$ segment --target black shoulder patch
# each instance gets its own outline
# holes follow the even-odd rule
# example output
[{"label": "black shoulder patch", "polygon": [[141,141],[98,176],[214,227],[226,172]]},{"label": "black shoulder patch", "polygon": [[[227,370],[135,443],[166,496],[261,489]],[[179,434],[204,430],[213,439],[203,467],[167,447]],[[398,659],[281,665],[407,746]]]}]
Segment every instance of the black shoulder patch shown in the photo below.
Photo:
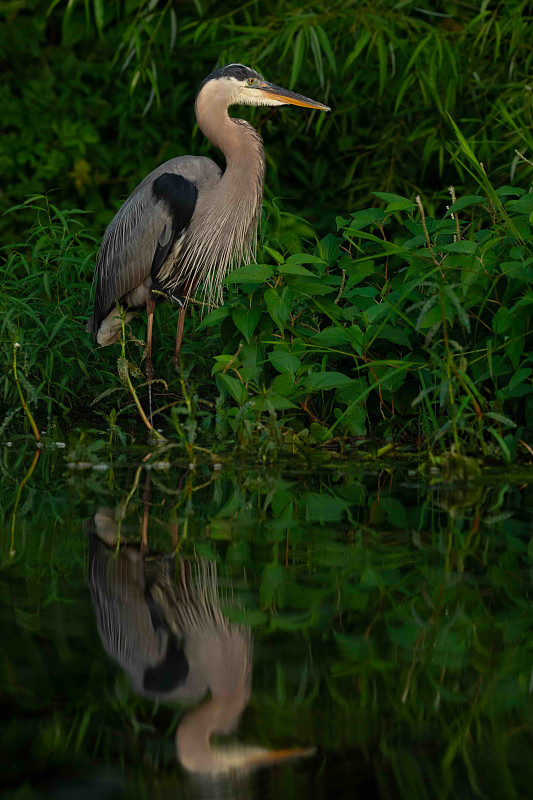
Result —
[{"label": "black shoulder patch", "polygon": [[155,200],[164,203],[173,220],[173,229],[181,231],[189,225],[197,200],[198,190],[195,184],[180,175],[169,173],[163,173],[152,183],[152,192]]},{"label": "black shoulder patch", "polygon": [[145,691],[157,694],[164,694],[172,692],[185,682],[189,671],[189,665],[182,646],[178,643],[177,639],[173,637],[169,642],[164,660],[156,666],[147,668],[144,673],[143,682],[143,688]]},{"label": "black shoulder patch", "polygon": [[162,266],[170,252],[175,241],[189,225],[197,202],[198,190],[196,185],[182,176],[171,173],[163,173],[152,183],[152,193],[155,200],[164,204],[172,220],[172,233],[165,231],[161,232],[154,256],[151,271],[152,279],[155,281]]}]

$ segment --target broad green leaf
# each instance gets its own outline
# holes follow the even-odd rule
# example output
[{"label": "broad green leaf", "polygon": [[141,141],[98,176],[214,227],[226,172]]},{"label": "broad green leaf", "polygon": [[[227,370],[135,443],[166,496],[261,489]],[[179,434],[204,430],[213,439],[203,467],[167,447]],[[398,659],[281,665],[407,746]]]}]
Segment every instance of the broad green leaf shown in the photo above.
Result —
[{"label": "broad green leaf", "polygon": [[333,372],[316,372],[306,377],[306,390],[311,392],[318,391],[336,389],[345,387],[351,384],[353,379],[340,372],[331,371]]},{"label": "broad green leaf", "polygon": [[411,212],[416,208],[415,204],[409,201],[405,200],[400,201],[392,202],[387,205],[386,210],[389,214],[394,212],[401,211],[407,211]]},{"label": "broad green leaf", "polygon": [[300,501],[305,518],[310,521],[327,522],[334,522],[339,521],[343,517],[346,510],[350,507],[350,503],[338,497],[330,495],[326,493],[314,493],[310,492],[302,496]]},{"label": "broad green leaf", "polygon": [[521,188],[509,186],[505,185],[505,186],[500,187],[496,190],[496,194],[500,197],[515,196],[519,197],[525,194],[525,190]]},{"label": "broad green leaf", "polygon": [[221,373],[217,373],[216,378],[217,383],[223,386],[224,388],[237,403],[241,404],[246,401],[248,394],[245,386],[238,379],[226,374]]},{"label": "broad green leaf", "polygon": [[352,231],[356,231],[361,230],[371,224],[378,225],[382,223],[386,218],[386,212],[378,208],[369,208],[354,213],[351,218],[349,224],[349,229]]},{"label": "broad green leaf", "polygon": [[281,373],[295,374],[300,366],[300,359],[296,356],[288,352],[275,350],[268,355],[268,359],[277,371]]},{"label": "broad green leaf", "polygon": [[507,206],[514,214],[518,214],[528,216],[533,212],[533,193],[527,193],[515,201],[509,201]]},{"label": "broad green leaf", "polygon": [[470,332],[470,321],[468,316],[465,310],[461,305],[457,296],[453,290],[450,286],[446,286],[444,289],[445,294],[451,301],[458,315],[460,321],[463,326]]},{"label": "broad green leaf", "polygon": [[334,286],[332,287],[318,281],[312,283],[301,280],[290,284],[294,291],[305,296],[312,297],[326,295],[334,292],[338,292],[338,287]]},{"label": "broad green leaf", "polygon": [[315,263],[318,264],[325,265],[326,262],[321,258],[317,256],[310,254],[301,253],[297,253],[290,256],[286,259],[286,264],[311,264]]},{"label": "broad green leaf", "polygon": [[269,289],[263,293],[269,314],[280,330],[283,334],[284,325],[290,317],[290,308],[281,298],[276,289]]},{"label": "broad green leaf", "polygon": [[284,579],[284,570],[277,562],[266,565],[263,570],[259,592],[259,600],[261,608],[268,608],[274,605],[277,593]]},{"label": "broad green leaf", "polygon": [[444,252],[457,253],[474,254],[478,246],[478,243],[468,240],[461,240],[445,245],[438,244],[438,249]]},{"label": "broad green leaf", "polygon": [[256,328],[262,313],[260,309],[249,309],[243,306],[239,306],[232,310],[232,317],[236,326],[243,334],[249,343],[252,335]]},{"label": "broad green leaf", "polygon": [[495,333],[503,333],[508,330],[508,329],[512,323],[512,318],[509,310],[505,306],[501,306],[496,313],[493,318],[492,323],[493,329]]},{"label": "broad green leaf", "polygon": [[312,338],[312,343],[328,347],[337,347],[348,344],[351,344],[351,336],[348,329],[335,326],[331,326],[324,329]]},{"label": "broad green leaf", "polygon": [[273,248],[263,244],[262,246],[264,250],[270,254],[274,259],[278,265],[284,264],[284,258],[282,254],[278,251]]},{"label": "broad green leaf", "polygon": [[316,274],[310,271],[304,267],[298,264],[285,263],[279,267],[278,272],[283,275],[292,275],[305,276],[315,278],[317,277]]},{"label": "broad green leaf", "polygon": [[487,202],[487,198],[482,196],[476,195],[466,195],[459,198],[456,202],[451,205],[446,214],[447,217],[454,212],[459,211],[469,206],[481,204]]},{"label": "broad green leaf", "polygon": [[265,283],[274,276],[274,271],[272,267],[264,264],[249,264],[231,272],[224,279],[224,284],[259,283]]},{"label": "broad green leaf", "polygon": [[318,423],[314,422],[310,426],[310,436],[316,441],[320,443],[324,442],[328,440],[332,437],[327,427]]},{"label": "broad green leaf", "polygon": [[320,253],[320,257],[324,258],[326,262],[332,262],[339,256],[339,241],[332,233],[328,234],[319,242],[318,247]]},{"label": "broad green leaf", "polygon": [[388,203],[406,203],[413,206],[412,201],[407,198],[403,196],[392,193],[386,192],[372,192],[372,194],[380,199],[385,201]]},{"label": "broad green leaf", "polygon": [[271,408],[275,410],[294,409],[299,407],[286,397],[280,395],[270,391],[266,398],[265,403],[265,408]]}]

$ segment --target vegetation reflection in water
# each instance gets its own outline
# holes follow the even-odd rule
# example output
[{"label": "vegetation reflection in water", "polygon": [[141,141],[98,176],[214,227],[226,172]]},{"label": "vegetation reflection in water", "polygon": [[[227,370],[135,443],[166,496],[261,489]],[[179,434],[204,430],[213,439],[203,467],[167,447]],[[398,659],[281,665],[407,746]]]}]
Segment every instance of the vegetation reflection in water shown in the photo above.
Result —
[{"label": "vegetation reflection in water", "polygon": [[[431,487],[413,471],[393,466],[378,473],[346,461],[311,465],[305,473],[289,464],[272,471],[235,466],[232,470],[144,464],[131,467],[118,456],[106,469],[68,470],[59,453],[44,453],[21,488],[33,454],[5,450],[2,477],[2,688],[4,713],[1,733],[8,759],[2,777],[14,798],[26,783],[25,797],[60,780],[112,780],[129,797],[159,789],[162,797],[179,787],[192,797],[176,764],[175,735],[184,710],[138,696],[125,674],[102,652],[87,584],[89,546],[83,524],[102,505],[112,506],[122,541],[142,538],[143,522],[152,548],[164,553],[177,547],[180,562],[217,564],[224,617],[235,630],[251,629],[254,640],[254,690],[239,727],[238,739],[269,749],[317,746],[317,757],[294,761],[248,779],[246,793],[288,797],[352,796],[355,785],[371,782],[385,797],[517,797],[527,795],[533,780],[531,761],[532,708],[531,519],[532,495],[527,479],[487,475],[477,483]],[[18,505],[12,542],[11,526],[15,501]]]}]

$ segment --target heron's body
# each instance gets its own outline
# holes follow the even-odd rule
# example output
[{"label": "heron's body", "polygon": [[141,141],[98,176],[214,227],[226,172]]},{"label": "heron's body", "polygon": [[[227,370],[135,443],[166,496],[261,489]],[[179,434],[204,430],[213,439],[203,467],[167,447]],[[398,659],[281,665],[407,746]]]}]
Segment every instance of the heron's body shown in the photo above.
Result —
[{"label": "heron's body", "polygon": [[258,222],[262,205],[265,159],[261,136],[248,122],[228,116],[228,107],[238,104],[278,106],[289,104],[328,110],[324,105],[266,82],[260,74],[241,64],[231,64],[215,71],[202,82],[196,99],[195,110],[199,127],[207,138],[224,154],[226,165],[224,172],[210,158],[190,156],[177,157],[156,168],[140,183],[117,213],[105,233],[97,259],[95,307],[87,327],[100,345],[111,344],[121,336],[122,324],[116,303],[125,308],[129,317],[135,310],[146,308],[148,314],[147,375],[150,381],[153,374],[150,358],[153,310],[157,302],[166,299],[174,300],[181,307],[175,358],[179,351],[185,308],[191,295],[201,283],[209,300],[220,302],[222,281],[229,270],[254,257]]}]

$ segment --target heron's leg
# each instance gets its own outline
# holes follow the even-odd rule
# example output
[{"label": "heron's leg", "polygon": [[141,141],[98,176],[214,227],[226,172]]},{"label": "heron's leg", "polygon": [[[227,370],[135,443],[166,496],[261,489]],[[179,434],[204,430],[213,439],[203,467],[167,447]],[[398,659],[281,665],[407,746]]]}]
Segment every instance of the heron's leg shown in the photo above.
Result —
[{"label": "heron's leg", "polygon": [[180,368],[179,367],[179,356],[181,348],[183,337],[184,323],[187,304],[186,302],[179,312],[176,336],[175,350],[173,362],[176,369]]},{"label": "heron's leg", "polygon": [[154,371],[151,358],[153,319],[155,307],[155,303],[153,299],[149,298],[146,303],[146,307],[148,320],[147,325],[147,342],[145,362],[145,374],[148,386],[149,418],[152,425],[152,390],[151,383],[154,377]]}]

